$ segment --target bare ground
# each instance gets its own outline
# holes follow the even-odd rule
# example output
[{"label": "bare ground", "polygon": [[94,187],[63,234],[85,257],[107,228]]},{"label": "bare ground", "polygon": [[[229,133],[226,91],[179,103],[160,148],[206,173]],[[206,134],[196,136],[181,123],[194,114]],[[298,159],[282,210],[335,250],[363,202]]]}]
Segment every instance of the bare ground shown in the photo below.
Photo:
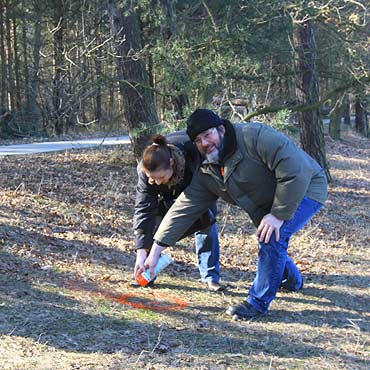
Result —
[{"label": "bare ground", "polygon": [[235,322],[223,312],[227,306],[244,298],[254,276],[257,252],[254,230],[246,216],[239,209],[222,204],[218,222],[220,232],[222,276],[229,289],[224,294],[211,294],[200,284],[191,237],[169,251],[176,262],[159,276],[156,289],[134,288],[130,286],[134,261],[132,223],[136,174],[133,158],[127,148],[117,148],[1,158],[0,201],[0,369],[7,369],[228,369],[365,369],[369,367],[370,247],[370,141],[348,132],[340,143],[328,140],[327,146],[334,179],[326,206],[291,242],[290,253],[304,274],[305,288],[299,293],[279,293],[266,317],[259,321]]}]

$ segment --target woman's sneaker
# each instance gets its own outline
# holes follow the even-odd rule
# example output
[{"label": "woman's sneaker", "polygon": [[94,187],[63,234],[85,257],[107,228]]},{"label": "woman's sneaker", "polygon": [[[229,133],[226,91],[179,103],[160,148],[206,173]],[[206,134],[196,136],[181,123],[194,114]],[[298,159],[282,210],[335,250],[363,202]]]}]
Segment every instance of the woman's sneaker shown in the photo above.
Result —
[{"label": "woman's sneaker", "polygon": [[227,309],[226,314],[232,316],[234,320],[247,320],[264,316],[265,314],[257,310],[249,303],[245,301],[245,302],[232,306],[231,306]]},{"label": "woman's sneaker", "polygon": [[209,281],[208,283],[207,281],[207,287],[209,291],[216,292],[221,292],[225,290],[225,287],[221,285],[217,282],[213,281]]}]

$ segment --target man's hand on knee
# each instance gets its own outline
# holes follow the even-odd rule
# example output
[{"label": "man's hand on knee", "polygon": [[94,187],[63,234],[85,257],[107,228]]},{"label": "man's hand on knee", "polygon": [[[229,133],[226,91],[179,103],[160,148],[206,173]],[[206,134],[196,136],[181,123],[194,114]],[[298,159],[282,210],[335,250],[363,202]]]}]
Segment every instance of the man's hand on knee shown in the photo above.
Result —
[{"label": "man's hand on knee", "polygon": [[265,215],[261,221],[261,222],[257,229],[257,236],[260,242],[267,243],[269,243],[272,233],[275,232],[275,237],[276,241],[279,241],[280,237],[280,228],[282,225],[284,221],[277,218],[270,213],[266,215]]}]

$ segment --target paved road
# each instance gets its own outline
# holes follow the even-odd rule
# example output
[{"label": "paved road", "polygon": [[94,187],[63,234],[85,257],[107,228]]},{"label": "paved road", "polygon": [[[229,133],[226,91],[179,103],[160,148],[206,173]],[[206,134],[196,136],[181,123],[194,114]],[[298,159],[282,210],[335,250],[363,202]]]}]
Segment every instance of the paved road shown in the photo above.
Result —
[{"label": "paved road", "polygon": [[110,145],[127,144],[131,142],[128,136],[120,136],[118,137],[111,137],[103,138],[87,139],[71,141],[47,142],[39,143],[23,144],[3,146],[0,146],[0,156],[9,155],[20,155],[37,153],[57,151],[61,151],[71,149],[81,149],[99,146],[102,145]]},{"label": "paved road", "polygon": [[[38,153],[46,152],[59,151],[71,149],[80,149],[94,147],[101,145],[108,145],[127,144],[131,142],[128,136],[120,136],[118,137],[113,137],[101,138],[89,139],[70,141],[48,142],[27,144],[11,145],[7,146],[0,146],[0,156],[9,155],[20,155]],[[324,119],[323,121],[325,125],[328,125],[330,121],[329,119]],[[353,119],[355,117],[350,117]]]}]

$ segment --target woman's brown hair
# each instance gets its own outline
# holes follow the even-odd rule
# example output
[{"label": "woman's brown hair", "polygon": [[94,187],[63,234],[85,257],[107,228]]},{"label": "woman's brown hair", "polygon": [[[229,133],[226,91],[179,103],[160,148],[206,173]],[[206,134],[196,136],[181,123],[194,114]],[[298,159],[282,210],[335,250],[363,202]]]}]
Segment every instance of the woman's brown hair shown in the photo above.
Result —
[{"label": "woman's brown hair", "polygon": [[142,160],[142,167],[145,171],[154,172],[160,170],[165,170],[169,169],[171,165],[170,161],[172,157],[171,149],[168,147],[166,138],[162,135],[156,135],[151,138],[152,143],[148,145],[145,149],[143,153]]}]

